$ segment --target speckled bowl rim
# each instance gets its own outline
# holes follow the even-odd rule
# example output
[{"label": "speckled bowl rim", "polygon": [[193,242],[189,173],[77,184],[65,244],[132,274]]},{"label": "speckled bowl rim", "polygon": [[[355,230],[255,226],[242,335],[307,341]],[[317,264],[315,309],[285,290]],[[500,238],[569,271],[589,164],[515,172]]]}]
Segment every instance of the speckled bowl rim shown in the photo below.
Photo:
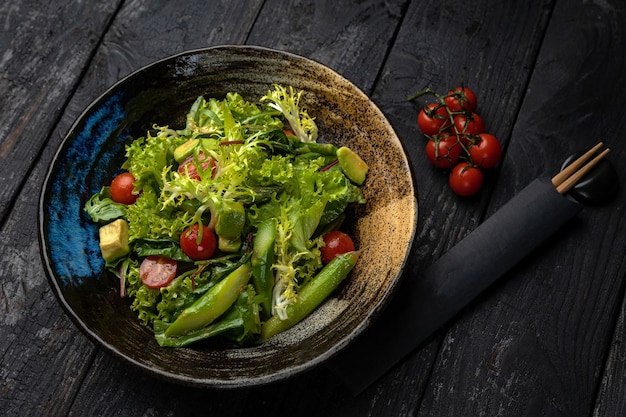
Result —
[{"label": "speckled bowl rim", "polygon": [[[239,45],[221,45],[189,50],[157,60],[134,71],[117,81],[91,102],[76,119],[57,149],[50,163],[41,188],[38,211],[38,235],[42,260],[48,281],[58,301],[72,321],[88,338],[113,356],[140,369],[153,376],[165,380],[203,388],[238,388],[256,386],[280,381],[307,371],[329,359],[355,340],[381,312],[392,297],[405,271],[408,258],[412,251],[418,224],[417,188],[413,170],[405,147],[382,112],[360,88],[330,68],[316,61],[293,53],[259,46]],[[398,268],[398,274],[389,286],[380,301],[356,327],[340,341],[313,359],[267,375],[234,380],[200,379],[179,375],[175,373],[153,368],[122,353],[114,346],[102,339],[86,325],[82,318],[78,316],[66,299],[55,275],[55,271],[48,254],[49,247],[45,234],[45,200],[49,183],[54,172],[56,163],[67,147],[73,133],[80,126],[80,121],[121,85],[148,69],[188,55],[205,54],[228,48],[237,50],[266,51],[273,54],[283,55],[290,59],[301,60],[310,65],[319,66],[332,73],[336,77],[352,87],[355,93],[360,94],[369,101],[371,106],[396,141],[407,165],[413,199],[414,216],[411,226],[412,232],[404,255]]]}]

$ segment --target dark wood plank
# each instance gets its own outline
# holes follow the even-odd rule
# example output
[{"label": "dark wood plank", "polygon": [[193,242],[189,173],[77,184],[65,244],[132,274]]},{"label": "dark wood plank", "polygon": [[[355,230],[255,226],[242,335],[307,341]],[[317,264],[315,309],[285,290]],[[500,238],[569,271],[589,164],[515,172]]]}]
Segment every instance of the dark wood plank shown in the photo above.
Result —
[{"label": "dark wood plank", "polygon": [[[626,302],[624,302],[621,308],[611,344],[611,348],[604,369],[593,416],[595,417],[616,416],[620,416],[626,408],[626,396],[624,390],[624,382],[626,379],[626,352],[624,352],[624,336],[626,333]],[[626,271],[622,271],[620,276],[624,276]]]},{"label": "dark wood plank", "polygon": [[92,343],[82,335],[64,314],[52,293],[45,277],[40,259],[36,228],[37,200],[45,168],[40,163],[32,172],[0,232],[0,323],[0,406],[1,414],[8,416],[30,416],[63,415],[67,413],[87,369],[93,360],[96,350]]},{"label": "dark wood plank", "polygon": [[[164,6],[150,2],[130,2],[122,9],[80,86],[65,110],[61,121],[57,119],[67,99],[62,93],[71,94],[74,87],[66,84],[72,72],[77,72],[75,80],[82,70],[75,61],[86,52],[77,49],[75,43],[81,13],[92,21],[83,30],[98,32],[94,24],[105,15],[103,5],[84,3],[84,7],[97,6],[88,10],[77,8],[73,2],[49,13],[67,16],[68,22],[61,18],[58,24],[72,30],[75,34],[61,36],[59,28],[51,28],[50,44],[44,42],[46,32],[40,32],[33,22],[20,29],[9,28],[7,34],[12,36],[24,29],[23,42],[41,43],[40,48],[58,49],[62,52],[57,58],[49,56],[49,61],[38,62],[48,54],[37,48],[32,55],[26,55],[26,63],[41,73],[42,80],[31,86],[32,94],[41,94],[42,100],[29,117],[42,123],[25,123],[20,134],[23,143],[20,148],[2,144],[14,163],[2,162],[2,171],[24,165],[21,177],[30,169],[28,181],[21,187],[21,178],[2,178],[3,185],[15,181],[10,187],[1,187],[1,193],[19,189],[20,193],[7,216],[0,233],[0,312],[0,352],[0,410],[0,414],[22,416],[67,415],[86,375],[92,375],[96,384],[103,376],[98,372],[87,374],[98,350],[67,318],[52,295],[39,261],[36,222],[39,192],[47,166],[66,131],[83,108],[113,82],[139,66],[187,48],[197,48],[208,44],[243,43],[261,2],[252,5],[243,13],[233,2],[228,6],[175,2]],[[119,379],[133,385],[125,376],[127,369],[114,360],[112,369],[117,370],[113,383],[106,390],[100,383],[97,388],[109,392],[112,399],[120,393]],[[99,415],[88,403],[79,401],[77,415]],[[39,141],[41,145],[46,139],[50,139],[34,169],[29,166],[40,150],[32,147]],[[158,26],[162,29],[160,41],[150,47],[149,35]],[[33,5],[24,2],[23,14],[10,15],[11,19],[25,19]],[[138,26],[137,21],[145,23],[140,32],[128,31],[127,24]],[[155,6],[160,6],[160,26],[154,21]],[[100,367],[97,361],[94,368],[107,374],[110,363]],[[50,68],[58,74],[67,72],[63,80],[57,80],[54,74],[48,72]],[[218,28],[237,22],[235,29],[224,31]],[[26,109],[11,114],[19,121]],[[158,389],[151,394],[167,401]],[[67,68],[59,68],[62,59],[68,59]],[[19,82],[0,76],[0,82]],[[23,74],[25,85],[19,88],[28,88],[29,79]],[[70,59],[65,55],[72,51],[78,56]],[[6,61],[17,69],[19,61]],[[104,401],[107,397],[97,396],[95,401]],[[117,409],[126,407],[127,399]],[[30,139],[36,134],[41,135],[35,140]],[[55,42],[66,47],[57,48]],[[99,14],[97,20],[91,13]],[[32,101],[24,104],[32,106]],[[10,97],[18,92],[12,91]]]},{"label": "dark wood plank", "polygon": [[81,111],[100,94],[117,81],[133,71],[160,59],[189,50],[216,45],[235,44],[243,44],[248,34],[263,1],[257,0],[249,2],[243,7],[233,2],[209,3],[189,1],[175,2],[161,2],[137,0],[124,4],[94,57],[87,74],[69,103],[56,130],[59,135],[64,135]]},{"label": "dark wood plank", "polygon": [[246,43],[266,46],[299,54],[322,63],[337,71],[366,92],[370,92],[392,43],[400,21],[408,4],[407,0],[397,0],[385,2],[368,0],[353,4],[329,1],[283,1],[271,0],[266,2]]},{"label": "dark wood plank", "polygon": [[[623,193],[615,201],[603,207],[587,207],[562,230],[538,249],[536,254],[511,272],[504,281],[473,306],[447,333],[418,415],[468,415],[587,416],[592,414],[597,390],[617,315],[623,299],[624,253],[624,221],[621,211],[626,199]],[[618,139],[625,120],[625,104],[611,99],[626,92],[626,85],[619,75],[626,63],[623,47],[612,40],[622,38],[625,12],[608,4],[559,1],[555,8],[523,105],[513,131],[489,208],[491,213],[537,176],[556,174],[564,158],[573,152],[587,148],[600,139],[614,146],[610,158],[617,167],[622,166],[626,156]],[[601,415],[623,415],[623,403],[613,404],[608,391]],[[606,376],[620,375],[619,361],[609,365],[618,367],[606,369]],[[624,173],[620,172],[620,182],[624,182]]]},{"label": "dark wood plank", "polygon": [[[95,350],[92,344],[81,336],[59,308],[51,294],[40,264],[36,234],[36,209],[43,167],[33,169],[33,164],[73,90],[117,7],[119,1],[104,1],[93,4],[62,1],[46,5],[29,1],[4,2],[0,9],[0,110],[0,216],[2,227],[0,234],[0,335],[0,382],[0,407],[3,415],[62,415],[67,412],[88,363],[92,361]],[[25,179],[31,174],[32,180]]]},{"label": "dark wood plank", "polygon": [[62,107],[74,89],[102,34],[119,4],[119,0],[108,0],[91,4],[87,2],[61,1],[43,5],[35,1],[4,2],[0,8],[0,106],[0,184],[0,219],[4,219],[47,137],[62,111]]},{"label": "dark wood plank", "polygon": [[[614,138],[624,124],[624,105],[608,99],[613,88],[623,93],[624,52],[610,39],[623,37],[624,10],[609,6],[567,1],[547,0],[530,5],[486,0],[472,4],[458,0],[443,4],[427,0],[386,2],[366,1],[351,5],[309,1],[260,1],[243,9],[239,4],[156,3],[141,0],[125,3],[62,117],[1,230],[0,263],[1,305],[0,409],[11,415],[120,415],[190,415],[274,415],[285,410],[302,415],[356,416],[367,415],[590,415],[608,348],[612,346],[596,410],[599,415],[618,415],[624,405],[624,395],[610,384],[624,375],[623,314],[611,344],[612,329],[623,299],[624,262],[621,256],[612,256],[610,249],[624,253],[623,197],[608,207],[588,208],[572,224],[540,248],[540,255],[510,272],[506,279],[469,307],[461,318],[442,331],[359,397],[353,399],[340,382],[323,367],[285,382],[252,389],[225,391],[199,390],[155,380],[96,350],[67,320],[49,292],[38,259],[34,218],[39,185],[46,165],[66,130],[83,107],[119,77],[153,60],[185,49],[223,43],[254,43],[305,54],[336,69],[373,96],[396,128],[413,161],[419,190],[421,231],[415,250],[416,261],[409,275],[413,277],[538,175],[554,173],[562,157],[601,136]],[[454,197],[447,186],[445,176],[429,167],[422,152],[423,143],[414,121],[418,105],[405,102],[405,97],[428,84],[442,93],[461,79],[479,92],[480,110],[490,130],[503,140],[508,150],[501,168],[487,177],[487,186],[478,198],[463,200]],[[551,25],[525,101],[526,88],[550,17]],[[621,162],[625,153],[616,146],[610,157]],[[605,236],[592,230],[609,230]]]}]

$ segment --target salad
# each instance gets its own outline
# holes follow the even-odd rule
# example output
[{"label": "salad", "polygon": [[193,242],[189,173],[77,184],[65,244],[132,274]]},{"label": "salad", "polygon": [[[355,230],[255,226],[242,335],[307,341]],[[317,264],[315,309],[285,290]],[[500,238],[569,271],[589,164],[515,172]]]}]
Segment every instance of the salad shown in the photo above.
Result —
[{"label": "salad", "polygon": [[126,146],[126,157],[121,173],[86,202],[84,209],[93,221],[99,224],[99,241],[106,268],[119,278],[121,296],[131,298],[131,307],[142,321],[153,329],[157,341],[161,346],[178,347],[217,336],[242,344],[264,341],[298,323],[320,305],[350,273],[359,255],[350,236],[340,230],[348,205],[366,203],[360,187],[366,179],[368,167],[356,153],[348,148],[317,142],[318,131],[315,121],[299,103],[302,92],[274,84],[258,103],[247,102],[239,93],[231,92],[222,99],[198,97],[188,112],[184,130],[156,125],[142,137]]}]

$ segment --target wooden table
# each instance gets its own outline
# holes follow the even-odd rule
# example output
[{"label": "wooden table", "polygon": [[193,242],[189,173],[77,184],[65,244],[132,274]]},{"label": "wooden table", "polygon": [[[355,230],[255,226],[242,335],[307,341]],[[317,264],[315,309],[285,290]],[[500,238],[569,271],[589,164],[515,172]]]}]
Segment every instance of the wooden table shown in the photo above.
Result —
[{"label": "wooden table", "polygon": [[[624,182],[626,110],[626,8],[622,0],[464,1],[395,0],[346,2],[302,0],[196,1],[98,0],[41,2],[17,0],[0,5],[0,414],[12,416],[100,415],[105,416],[275,416],[622,416],[626,409],[625,276],[626,225],[624,192],[609,204],[585,207],[581,213],[376,383],[355,398],[323,366],[284,382],[256,388],[224,391],[195,389],[157,380],[119,362],[92,344],[67,318],[49,288],[40,259],[36,225],[37,205],[43,176],[60,141],[82,109],[118,79],[148,63],[185,50],[223,44],[261,45],[304,55],[333,68],[364,90],[383,109],[405,145],[415,170],[419,196],[420,224],[410,271],[417,275],[534,179],[556,173],[565,157],[602,140],[613,149],[609,157]],[[479,110],[491,132],[501,139],[505,152],[501,165],[487,175],[485,187],[477,197],[462,200],[450,191],[446,176],[429,165],[423,153],[424,142],[415,121],[420,102],[406,102],[407,95],[428,86],[443,93],[462,82],[479,93]]]}]

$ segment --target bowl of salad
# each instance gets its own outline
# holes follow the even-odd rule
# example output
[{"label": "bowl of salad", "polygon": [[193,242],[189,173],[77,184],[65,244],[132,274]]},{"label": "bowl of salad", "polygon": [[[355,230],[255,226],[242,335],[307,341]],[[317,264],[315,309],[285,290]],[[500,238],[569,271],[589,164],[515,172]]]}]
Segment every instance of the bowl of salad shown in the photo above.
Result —
[{"label": "bowl of salad", "polygon": [[157,377],[194,386],[223,388],[252,386],[282,380],[320,364],[354,341],[389,303],[403,273],[416,231],[417,203],[413,176],[404,149],[384,115],[364,93],[336,72],[308,58],[260,47],[222,46],[182,53],[144,67],[110,87],[79,116],[55,155],[43,185],[39,209],[39,227],[42,259],[52,290],[69,317],[92,341],[114,356]]}]

